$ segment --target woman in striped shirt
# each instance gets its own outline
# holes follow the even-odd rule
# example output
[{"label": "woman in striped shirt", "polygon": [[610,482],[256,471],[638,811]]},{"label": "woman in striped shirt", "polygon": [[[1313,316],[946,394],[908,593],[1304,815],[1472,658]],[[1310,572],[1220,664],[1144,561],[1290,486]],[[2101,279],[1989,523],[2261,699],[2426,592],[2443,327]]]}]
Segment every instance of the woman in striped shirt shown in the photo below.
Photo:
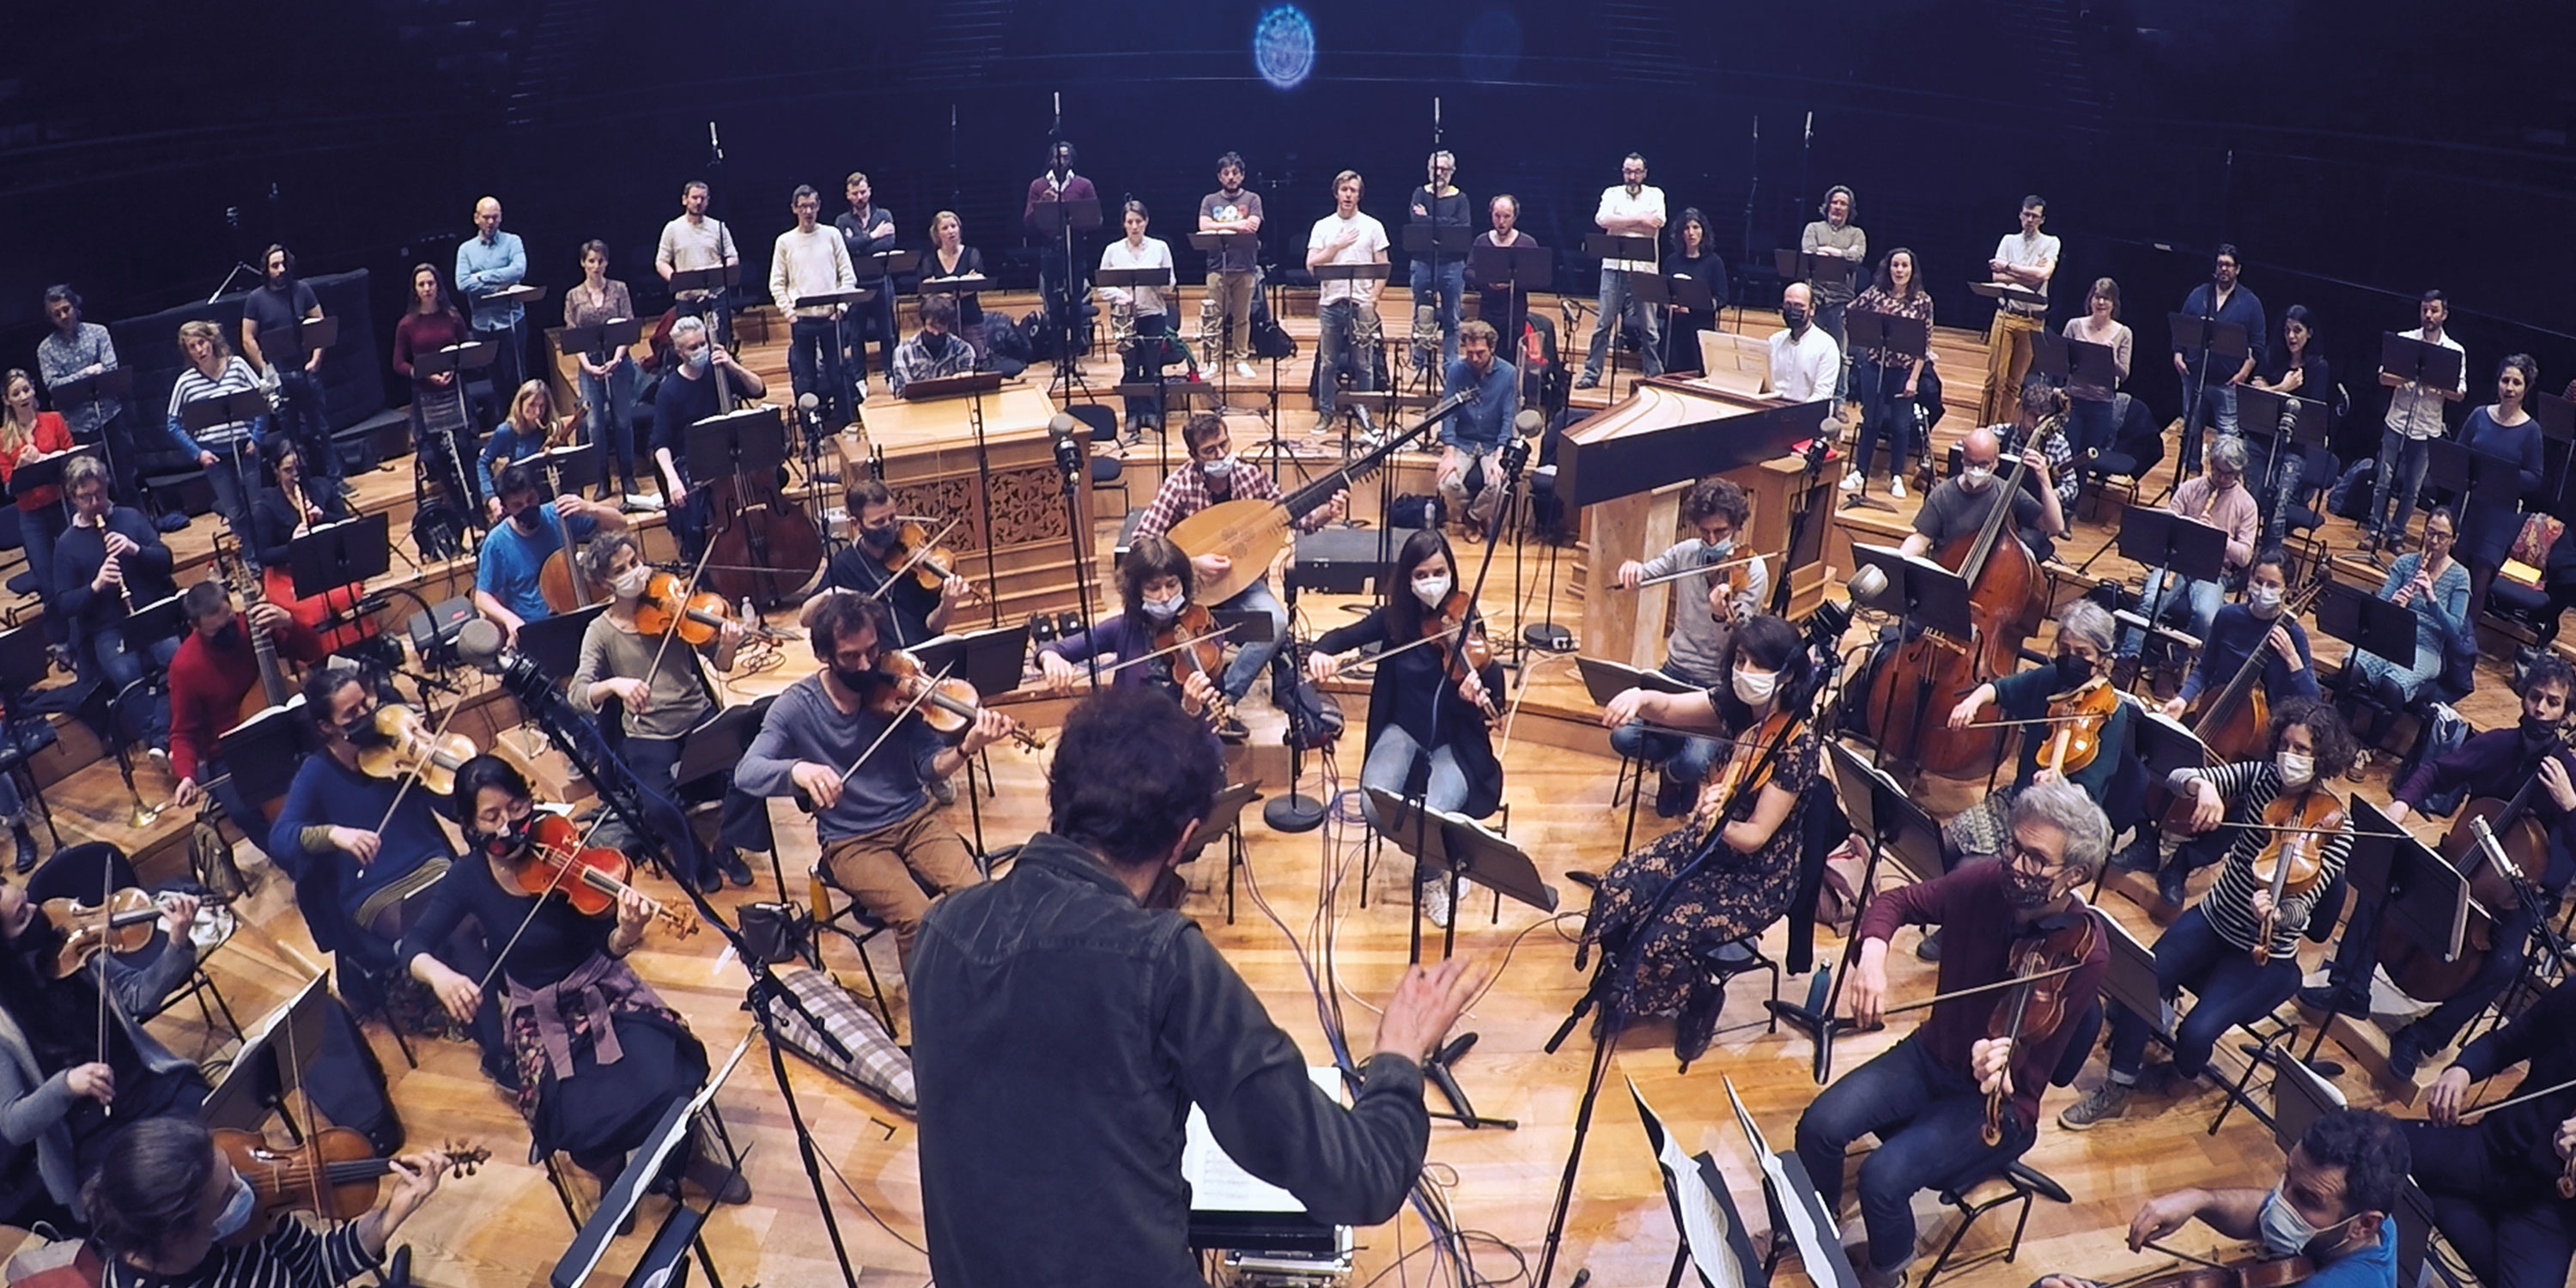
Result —
[{"label": "woman in striped shirt", "polygon": [[[2338,713],[2321,700],[2284,703],[2271,721],[2272,760],[2176,771],[2169,787],[2194,801],[2193,824],[2204,829],[2224,822],[2236,832],[2215,884],[2168,928],[2155,947],[2159,991],[2168,998],[2189,987],[2196,1002],[2174,1029],[2172,1071],[2184,1079],[2201,1076],[2218,1039],[2233,1027],[2266,1015],[2293,995],[2301,979],[2296,942],[2315,918],[2317,931],[2330,930],[2336,910],[2324,897],[2337,890],[2351,844],[2350,818],[2338,813],[2334,832],[2322,838],[2319,876],[2304,893],[2286,894],[2276,905],[2266,882],[2255,875],[2255,859],[2275,837],[2261,826],[2267,805],[2283,795],[2302,807],[2352,764],[2357,746]],[[2122,1114],[2138,1083],[2153,1020],[2110,1001],[2110,1078],[2058,1118],[2061,1127],[2078,1131]],[[2267,959],[2255,961],[2257,942],[2264,944]]]},{"label": "woman in striped shirt", "polygon": [[192,434],[183,423],[183,408],[189,404],[261,388],[260,380],[245,361],[233,353],[220,328],[210,321],[192,320],[179,327],[177,342],[187,362],[173,385],[167,412],[167,427],[172,439],[204,468],[219,509],[243,549],[246,560],[256,566],[256,536],[250,520],[249,498],[256,493],[259,477],[257,446],[268,421],[267,414],[203,426]]}]

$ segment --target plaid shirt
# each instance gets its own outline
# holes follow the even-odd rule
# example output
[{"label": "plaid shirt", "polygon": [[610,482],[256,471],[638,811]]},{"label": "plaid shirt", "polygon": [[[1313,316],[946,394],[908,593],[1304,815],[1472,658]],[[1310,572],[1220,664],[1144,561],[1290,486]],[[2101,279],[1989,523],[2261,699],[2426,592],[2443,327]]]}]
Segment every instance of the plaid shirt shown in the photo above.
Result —
[{"label": "plaid shirt", "polygon": [[934,359],[922,343],[923,332],[917,332],[897,345],[888,378],[891,391],[898,398],[904,397],[906,386],[917,380],[944,378],[971,373],[975,368],[975,356],[971,343],[950,332],[945,354]]},{"label": "plaid shirt", "polygon": [[[1174,524],[1218,502],[1209,491],[1204,470],[1192,461],[1170,474],[1158,490],[1135,531],[1136,538],[1164,536]],[[1225,499],[1276,500],[1282,495],[1269,475],[1238,458],[1229,476],[1229,494]],[[1313,532],[1326,522],[1325,511],[1319,508],[1296,522],[1296,531]]]}]

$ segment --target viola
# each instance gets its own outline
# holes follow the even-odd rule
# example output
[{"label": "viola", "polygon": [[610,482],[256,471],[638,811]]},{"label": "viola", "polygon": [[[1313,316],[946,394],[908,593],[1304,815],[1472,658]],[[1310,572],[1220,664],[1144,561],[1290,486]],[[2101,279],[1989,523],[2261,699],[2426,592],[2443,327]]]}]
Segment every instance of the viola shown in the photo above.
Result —
[{"label": "viola", "polygon": [[2101,739],[2110,718],[2117,712],[2121,699],[2118,691],[2105,680],[2096,678],[2052,700],[2047,713],[2052,727],[2040,763],[2063,776],[2079,772],[2090,766],[2101,749]]},{"label": "viola", "polygon": [[2275,798],[2265,806],[2264,825],[2275,830],[2272,839],[2251,863],[2254,876],[2267,887],[2273,908],[2263,916],[2251,957],[2258,966],[2268,963],[2275,919],[2284,897],[2306,897],[2318,887],[2323,873],[2323,850],[2330,834],[2341,830],[2345,820],[2344,804],[2324,788],[2313,788],[2295,797],[2286,794]]},{"label": "viola", "polygon": [[[895,718],[908,708],[917,710],[932,729],[944,735],[959,735],[975,722],[984,709],[973,686],[961,678],[936,678],[927,674],[916,656],[903,649],[882,652],[875,672],[885,680],[869,696],[868,709],[881,716]],[[1045,739],[1013,722],[1009,735],[1028,751],[1044,749]]]},{"label": "viola", "polygon": [[[310,1212],[337,1221],[357,1220],[376,1204],[381,1178],[394,1171],[393,1161],[379,1157],[361,1132],[333,1126],[311,1134],[302,1145],[281,1151],[255,1132],[221,1128],[211,1133],[216,1148],[225,1155],[254,1195],[254,1214],[249,1224],[226,1242],[239,1247],[258,1242],[289,1212]],[[451,1146],[436,1151],[460,1175],[469,1175],[490,1156],[487,1148]]]},{"label": "viola", "polygon": [[[907,519],[898,526],[894,540],[878,558],[885,571],[898,577],[908,573],[923,590],[941,592],[947,578],[955,574],[956,556],[950,548],[938,543],[922,522]],[[970,586],[969,597],[980,598],[980,592]]]},{"label": "viola", "polygon": [[[1475,614],[1473,599],[1466,591],[1451,591],[1436,612],[1426,615],[1422,625],[1424,638],[1442,658],[1446,678],[1461,685],[1470,673],[1479,675],[1493,664],[1493,653],[1481,619]],[[1499,718],[1490,691],[1477,698],[1476,705],[1488,723]]]},{"label": "viola", "polygon": [[[2234,763],[2261,759],[2269,743],[2270,702],[2259,681],[2273,653],[2269,631],[2223,687],[2204,689],[2184,715],[2193,734],[2223,762]],[[2307,610],[2321,592],[2326,579],[2321,578],[2311,582],[2287,600],[2276,622],[2289,622]],[[2286,629],[2276,624],[2274,632]]]},{"label": "viola", "polygon": [[151,943],[153,925],[164,913],[152,894],[135,887],[110,892],[100,904],[85,904],[64,896],[44,901],[40,911],[63,936],[50,970],[55,979],[67,978],[81,970],[101,950],[123,955],[139,951]]},{"label": "viola", "polygon": [[[1217,683],[1223,667],[1223,643],[1217,632],[1212,611],[1203,604],[1192,602],[1152,638],[1152,649],[1157,652],[1172,650],[1170,668],[1177,683],[1186,672],[1205,676],[1212,686]],[[1206,714],[1211,721],[1221,724],[1231,713],[1230,703],[1219,693],[1211,698]]]},{"label": "viola", "polygon": [[[677,576],[667,571],[655,571],[648,580],[646,590],[634,607],[634,625],[643,635],[656,636],[674,632],[688,645],[702,647],[715,641],[724,627],[736,620],[736,614],[722,596],[708,589],[688,591]],[[744,634],[772,643],[787,639],[786,634],[754,619],[743,622]]]},{"label": "viola", "polygon": [[[2071,1001],[2090,1001],[2071,998],[2068,989],[2073,970],[2091,957],[2100,933],[2094,912],[2085,907],[2063,925],[2015,940],[2007,958],[2015,981],[2004,997],[1999,999],[1989,1022],[1988,1035],[2016,1046],[2024,1040],[2045,1041],[2068,1016]],[[2003,1080],[1988,1095],[1981,1137],[1990,1148],[2001,1143],[2003,1136]]]},{"label": "viola", "polygon": [[416,776],[423,787],[440,796],[453,795],[455,771],[478,752],[470,738],[460,732],[442,734],[430,729],[419,713],[405,704],[380,705],[371,720],[382,740],[358,749],[360,770],[372,777],[395,780]]},{"label": "viola", "polygon": [[[532,819],[525,848],[504,862],[522,892],[541,897],[558,893],[577,911],[592,917],[614,917],[619,898],[631,889],[632,864],[623,853],[609,847],[585,845],[578,827],[560,814],[540,813]],[[694,913],[687,907],[645,898],[654,917],[672,932],[685,936],[695,934],[699,927]]]},{"label": "viola", "polygon": [[2143,1278],[2120,1281],[2118,1288],[2284,1288],[2311,1279],[2317,1272],[2316,1264],[2301,1255],[2282,1258],[2251,1258],[2227,1262],[2209,1263],[2171,1271],[2162,1271]]}]

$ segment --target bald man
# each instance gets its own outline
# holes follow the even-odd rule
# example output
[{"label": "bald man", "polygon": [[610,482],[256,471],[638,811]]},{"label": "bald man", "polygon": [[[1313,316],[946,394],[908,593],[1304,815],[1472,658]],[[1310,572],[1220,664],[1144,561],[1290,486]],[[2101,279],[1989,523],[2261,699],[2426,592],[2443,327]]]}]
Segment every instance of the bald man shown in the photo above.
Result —
[{"label": "bald man", "polygon": [[476,234],[458,245],[453,281],[457,293],[471,304],[470,324],[476,339],[495,343],[498,353],[491,375],[494,390],[515,391],[523,380],[523,364],[512,332],[524,313],[520,303],[484,304],[481,297],[519,285],[526,275],[528,259],[520,237],[501,230],[502,206],[496,197],[486,196],[476,203],[473,213]]},{"label": "bald man", "polygon": [[1804,282],[1791,284],[1784,291],[1781,311],[1785,326],[1769,336],[1769,385],[1775,395],[1796,404],[1827,396],[1837,387],[1841,358],[1839,346],[1824,328],[1815,324],[1811,288]]},{"label": "bald man", "polygon": [[1979,532],[1996,506],[2010,501],[2016,532],[2037,557],[2046,557],[2053,547],[2053,540],[2067,529],[2045,458],[2034,450],[2022,455],[2028,471],[2022,488],[2006,497],[1999,474],[2001,452],[1998,440],[1989,428],[1972,430],[1962,442],[1962,471],[1943,481],[1927,494],[1915,521],[1915,532],[1907,537],[1900,548],[1910,555],[1929,555],[1961,536]]}]

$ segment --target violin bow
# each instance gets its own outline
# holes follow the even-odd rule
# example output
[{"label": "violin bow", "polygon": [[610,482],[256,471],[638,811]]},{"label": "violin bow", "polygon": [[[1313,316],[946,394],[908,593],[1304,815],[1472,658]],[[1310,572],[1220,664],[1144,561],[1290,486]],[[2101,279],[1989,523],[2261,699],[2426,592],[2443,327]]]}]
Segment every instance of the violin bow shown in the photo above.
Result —
[{"label": "violin bow", "polygon": [[960,522],[961,518],[951,518],[932,536],[924,540],[910,555],[866,596],[870,599],[880,599],[897,580],[910,571]]},{"label": "violin bow", "polygon": [[1213,631],[1179,641],[1169,646],[1148,652],[1101,669],[1099,673],[1104,678],[1126,668],[1209,641],[1220,641],[1235,629],[1231,624]]},{"label": "violin bow", "polygon": [[954,664],[943,668],[927,682],[888,719],[886,726],[850,766],[840,774],[838,781],[844,785],[889,738],[905,716],[914,712],[948,676]]},{"label": "violin bow", "polygon": [[[406,795],[430,762],[425,756],[404,773],[393,798],[374,831],[379,837],[403,802]],[[429,742],[434,744],[443,739],[450,723],[462,709],[464,704],[460,702],[451,705],[429,738]]]},{"label": "violin bow", "polygon": [[[95,956],[96,987],[98,994],[98,1035],[96,1061],[105,1066],[109,1059],[108,1027],[111,1021],[109,976],[106,965],[106,953],[104,949]],[[113,863],[101,862],[102,892],[99,907],[113,918],[110,910],[115,888],[115,872]],[[102,1117],[113,1117],[112,1091],[109,1100],[102,1102]]]},{"label": "violin bow", "polygon": [[2571,1079],[2540,1090],[2521,1093],[2507,1100],[2492,1105],[2478,1106],[2461,1112],[2460,1119],[2464,1124],[2470,1116],[2481,1116],[2536,1100],[2576,1086],[2576,1079]]},{"label": "violin bow", "polygon": [[2071,973],[2082,968],[2084,963],[2080,962],[2023,976],[2019,975],[1995,981],[1938,994],[1930,998],[1895,1006],[1883,1007],[1881,1012],[1882,1017],[1930,1007],[1945,1001],[2041,981]]},{"label": "violin bow", "polygon": [[[686,601],[696,588],[714,548],[714,542],[710,540],[705,542],[696,566],[691,572],[688,584],[679,593],[680,602],[673,605],[655,652],[644,678],[649,687],[652,675],[657,673],[672,640],[677,636],[679,624],[686,611]],[[640,545],[637,553],[640,560]]]},{"label": "violin bow", "polygon": [[1637,591],[1696,575],[1710,574],[1764,560],[1770,556],[1757,553],[1695,566],[1655,577],[1643,579],[1634,587],[1620,587],[1624,590]]}]

